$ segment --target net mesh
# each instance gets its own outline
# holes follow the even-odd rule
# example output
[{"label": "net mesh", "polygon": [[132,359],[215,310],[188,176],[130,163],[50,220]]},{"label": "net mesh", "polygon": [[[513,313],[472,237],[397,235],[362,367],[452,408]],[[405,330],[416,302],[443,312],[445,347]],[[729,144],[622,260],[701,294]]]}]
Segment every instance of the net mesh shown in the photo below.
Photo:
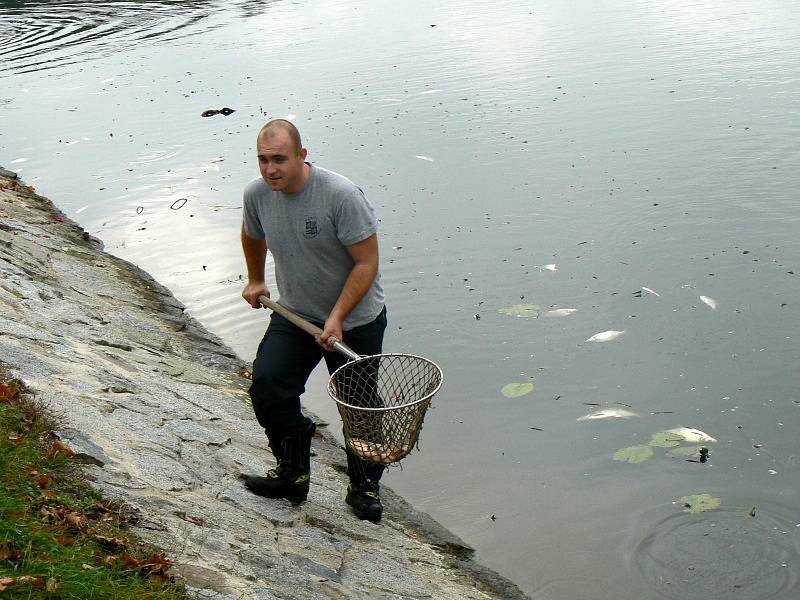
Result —
[{"label": "net mesh", "polygon": [[382,354],[361,358],[346,364],[334,372],[328,384],[328,393],[335,400],[344,425],[344,435],[347,444],[359,457],[372,462],[386,465],[400,460],[408,454],[416,444],[426,411],[433,396],[442,384],[442,371],[436,364],[426,358],[405,354]]}]

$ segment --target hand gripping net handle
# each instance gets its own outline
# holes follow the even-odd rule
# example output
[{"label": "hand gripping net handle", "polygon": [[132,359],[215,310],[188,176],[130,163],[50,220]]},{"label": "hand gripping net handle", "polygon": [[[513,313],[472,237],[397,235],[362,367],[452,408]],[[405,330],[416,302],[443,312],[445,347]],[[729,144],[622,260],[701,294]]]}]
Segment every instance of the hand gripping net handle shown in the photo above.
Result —
[{"label": "hand gripping net handle", "polygon": [[336,403],[343,422],[346,443],[357,455],[366,460],[385,465],[399,461],[407,455],[416,445],[426,411],[432,398],[442,385],[443,375],[438,365],[425,358],[408,354],[380,354],[360,358],[342,366],[331,375],[328,386],[328,393]]},{"label": "hand gripping net handle", "polygon": [[[442,385],[443,375],[439,366],[425,358],[408,354],[383,354],[361,357],[338,339],[332,344],[337,351],[351,359],[331,375],[328,385],[328,393],[336,403],[343,422],[345,442],[357,455],[366,460],[385,465],[399,461],[407,455],[416,445],[426,411],[432,398]],[[271,309],[316,338],[322,333],[321,329],[262,294],[258,299],[260,305]]]}]

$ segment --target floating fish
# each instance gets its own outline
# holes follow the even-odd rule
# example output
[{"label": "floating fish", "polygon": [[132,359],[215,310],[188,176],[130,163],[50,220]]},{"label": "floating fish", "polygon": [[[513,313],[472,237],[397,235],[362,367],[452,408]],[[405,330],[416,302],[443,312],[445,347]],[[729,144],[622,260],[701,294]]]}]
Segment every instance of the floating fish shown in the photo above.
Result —
[{"label": "floating fish", "polygon": [[438,93],[442,91],[441,89],[430,89],[432,90],[427,90],[420,92],[419,91],[419,95],[428,95]]},{"label": "floating fish", "polygon": [[660,297],[660,294],[649,288],[644,286],[641,288],[644,292],[649,293],[655,295],[655,296]]},{"label": "floating fish", "polygon": [[595,334],[586,340],[588,342],[606,342],[614,340],[618,338],[624,334],[624,329],[623,331],[611,330],[606,331]]},{"label": "floating fish", "polygon": [[717,442],[717,440],[708,434],[700,430],[686,427],[678,427],[673,429],[667,430],[670,433],[682,436],[685,441],[692,443]]},{"label": "floating fish", "polygon": [[421,155],[415,155],[415,158],[419,158],[418,159],[430,162],[434,162],[434,159],[430,157]]},{"label": "floating fish", "polygon": [[716,310],[718,306],[718,304],[716,300],[710,297],[701,295],[700,298],[702,302],[709,306],[712,310]]},{"label": "floating fish", "polygon": [[558,269],[556,265],[557,264],[550,264],[542,266],[542,269],[547,270],[552,272],[556,272]]},{"label": "floating fish", "polygon": [[555,309],[544,312],[542,316],[547,317],[559,317],[568,316],[575,313],[578,309],[570,308],[562,308],[558,309]]},{"label": "floating fish", "polygon": [[575,420],[579,421],[596,420],[612,418],[623,418],[638,417],[638,414],[624,409],[612,408],[614,409],[603,409],[580,417]]}]

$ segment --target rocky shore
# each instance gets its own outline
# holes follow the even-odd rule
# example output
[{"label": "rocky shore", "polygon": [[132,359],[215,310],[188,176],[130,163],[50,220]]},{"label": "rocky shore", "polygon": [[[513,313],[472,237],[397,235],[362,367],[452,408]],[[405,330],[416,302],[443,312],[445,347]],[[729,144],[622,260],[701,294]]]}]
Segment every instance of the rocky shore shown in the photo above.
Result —
[{"label": "rocky shore", "polygon": [[344,452],[323,426],[313,441],[312,486],[308,502],[296,507],[283,500],[268,500],[250,494],[238,479],[242,473],[259,473],[274,465],[263,434],[251,413],[245,375],[247,367],[225,344],[188,315],[170,292],[137,267],[104,252],[101,244],[7,170],[0,169],[0,358],[65,425],[58,435],[76,451],[90,478],[106,497],[126,502],[139,515],[135,529],[140,538],[163,549],[175,563],[174,570],[194,598],[228,600],[311,599],[512,599],[525,597],[516,586],[470,559],[472,549],[384,487],[385,517],[378,525],[356,519],[343,504],[346,482]]}]

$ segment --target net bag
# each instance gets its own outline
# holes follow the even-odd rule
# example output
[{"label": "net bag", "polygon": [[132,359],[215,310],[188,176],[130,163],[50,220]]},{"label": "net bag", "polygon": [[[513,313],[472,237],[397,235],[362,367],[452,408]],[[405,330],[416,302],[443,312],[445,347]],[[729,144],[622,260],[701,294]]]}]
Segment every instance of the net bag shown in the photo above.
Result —
[{"label": "net bag", "polygon": [[386,465],[400,460],[410,452],[417,442],[425,414],[432,398],[441,386],[443,378],[440,367],[426,358],[407,354],[381,354],[359,358],[342,366],[331,375],[328,386],[328,393],[336,403],[343,422],[345,442],[354,453],[364,459],[376,463]]}]

